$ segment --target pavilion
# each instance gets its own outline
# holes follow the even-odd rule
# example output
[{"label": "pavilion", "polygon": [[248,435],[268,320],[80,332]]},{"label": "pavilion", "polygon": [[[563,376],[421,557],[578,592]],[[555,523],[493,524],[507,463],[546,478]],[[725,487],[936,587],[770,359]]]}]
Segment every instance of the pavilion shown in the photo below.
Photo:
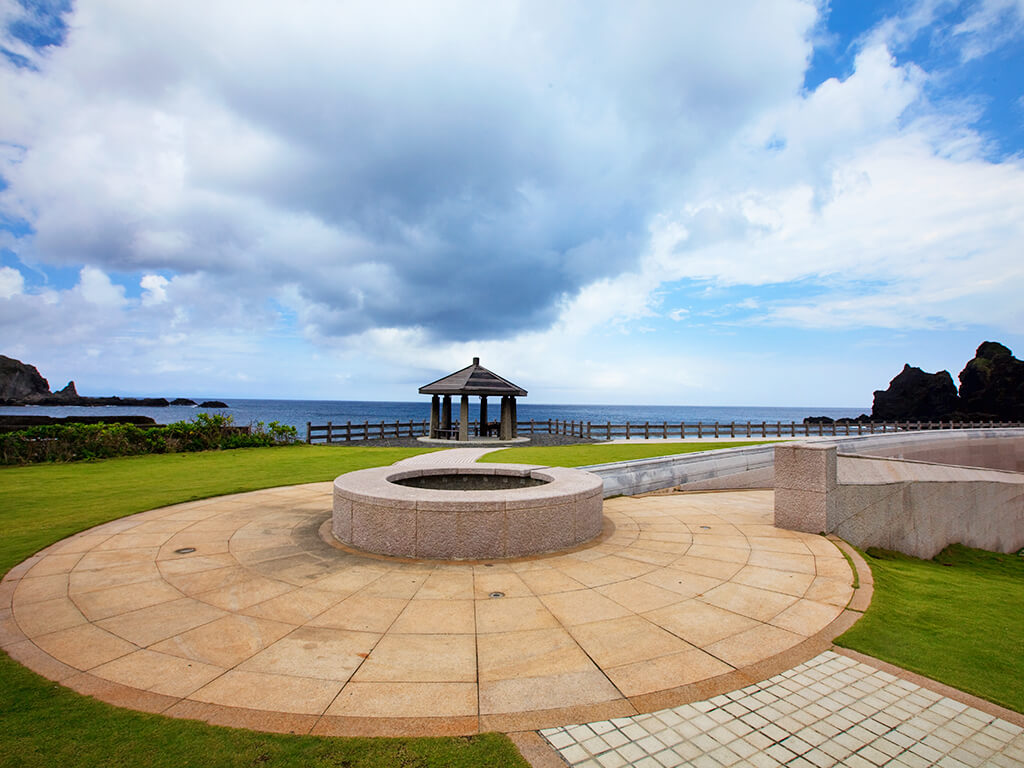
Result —
[{"label": "pavilion", "polygon": [[[419,393],[432,395],[429,438],[465,441],[469,439],[469,396],[480,396],[479,434],[482,438],[488,434],[487,405],[488,396],[501,397],[501,407],[498,439],[509,440],[517,437],[516,397],[526,397],[527,391],[481,366],[478,357],[474,357],[471,365],[420,388]],[[452,426],[451,409],[451,399],[454,394],[460,396],[460,412],[457,432]]]}]

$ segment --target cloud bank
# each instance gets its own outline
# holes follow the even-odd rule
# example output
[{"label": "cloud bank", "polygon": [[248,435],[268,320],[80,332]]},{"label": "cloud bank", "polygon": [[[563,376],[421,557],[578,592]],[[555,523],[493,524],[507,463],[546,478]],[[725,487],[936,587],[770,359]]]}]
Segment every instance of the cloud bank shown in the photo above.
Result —
[{"label": "cloud bank", "polygon": [[[248,355],[297,361],[316,354],[358,371],[393,362],[413,371],[453,369],[475,350],[550,386],[574,370],[607,394],[623,391],[595,360],[644,323],[696,324],[702,312],[685,304],[688,290],[743,288],[745,303],[718,321],[734,327],[944,329],[978,325],[1015,334],[1022,325],[1019,243],[1024,241],[1024,167],[1019,156],[995,158],[970,117],[932,98],[937,74],[896,55],[902,40],[935,21],[918,13],[880,26],[859,42],[851,71],[808,90],[803,84],[826,11],[815,1],[773,0],[764,2],[603,4],[581,3],[263,3],[185,2],[170,4],[82,2],[66,13],[8,10],[0,76],[0,211],[6,260],[0,270],[0,329],[28,357],[58,359],[76,344],[117,356],[136,372],[181,369],[233,381],[217,370],[225,355],[272,393],[272,375],[254,371]],[[985,0],[948,32],[964,60],[1003,46],[1022,16],[1020,4]],[[700,385],[700,377],[666,375],[663,397]],[[708,357],[710,345],[690,344],[668,367]]]}]

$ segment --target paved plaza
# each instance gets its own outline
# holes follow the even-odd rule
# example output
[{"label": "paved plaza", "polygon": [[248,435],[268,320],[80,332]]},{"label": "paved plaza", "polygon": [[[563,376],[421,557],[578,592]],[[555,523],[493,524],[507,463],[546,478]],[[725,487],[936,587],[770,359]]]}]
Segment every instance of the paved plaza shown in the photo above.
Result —
[{"label": "paved plaza", "polygon": [[[180,504],[113,521],[56,544],[13,569],[0,587],[0,646],[14,658],[49,679],[117,705],[231,726],[323,735],[430,735],[536,731],[531,760],[606,768],[628,765],[880,765],[880,755],[898,765],[1011,765],[1022,760],[1020,723],[985,714],[831,650],[831,639],[855,622],[870,601],[871,573],[851,549],[820,536],[774,528],[772,491],[671,494],[605,500],[605,532],[591,544],[560,554],[494,562],[436,562],[377,557],[341,548],[328,539],[332,484],[319,482]],[[486,450],[462,449],[408,459],[412,465],[471,462]],[[855,590],[851,561],[859,564],[860,589]]]}]

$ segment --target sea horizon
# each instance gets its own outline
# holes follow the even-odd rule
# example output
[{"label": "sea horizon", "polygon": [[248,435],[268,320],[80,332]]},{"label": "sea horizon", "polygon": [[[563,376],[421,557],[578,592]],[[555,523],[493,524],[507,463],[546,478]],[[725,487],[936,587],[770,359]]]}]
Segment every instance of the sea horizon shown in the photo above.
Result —
[{"label": "sea horizon", "polygon": [[[305,436],[306,424],[323,425],[330,421],[334,424],[422,421],[429,418],[430,398],[414,401],[370,401],[291,399],[228,398],[220,400],[230,407],[221,409],[192,406],[142,407],[132,406],[0,406],[0,415],[97,416],[106,414],[147,416],[162,424],[191,420],[199,412],[229,415],[237,425],[277,422],[296,427],[301,438]],[[805,417],[826,416],[832,418],[855,417],[870,412],[870,408],[854,407],[780,406],[727,406],[560,404],[531,403],[518,400],[517,409],[519,421],[536,421],[559,420],[598,423],[689,423],[802,422]],[[497,398],[488,398],[488,418],[494,419],[498,417],[499,402]],[[475,421],[479,412],[479,398],[472,397],[470,403],[470,418]],[[457,418],[458,402],[455,398],[452,414]]]}]

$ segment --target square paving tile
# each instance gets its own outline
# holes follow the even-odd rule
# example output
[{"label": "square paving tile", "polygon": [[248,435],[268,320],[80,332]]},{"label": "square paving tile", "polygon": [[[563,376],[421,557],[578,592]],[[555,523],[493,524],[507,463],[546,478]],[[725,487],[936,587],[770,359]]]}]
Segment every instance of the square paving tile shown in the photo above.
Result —
[{"label": "square paving tile", "polygon": [[350,630],[385,633],[405,608],[409,601],[404,599],[376,597],[358,593],[343,600],[308,622],[312,626],[324,626]]},{"label": "square paving tile", "polygon": [[84,671],[137,650],[136,646],[91,624],[83,624],[37,637],[32,639],[40,648],[56,659],[68,665]]},{"label": "square paving tile", "polygon": [[761,621],[768,621],[797,601],[797,597],[730,582],[714,588],[701,596],[702,601],[739,614]]},{"label": "square paving tile", "polygon": [[473,634],[476,630],[476,622],[474,614],[474,600],[465,600],[422,599],[418,598],[408,601],[405,608],[390,628],[391,632],[402,634]]},{"label": "square paving tile", "polygon": [[327,628],[299,627],[294,631],[252,656],[237,667],[243,670],[288,675],[300,677],[311,677],[345,682],[369,655],[381,636],[377,634]]},{"label": "square paving tile", "polygon": [[650,621],[681,637],[695,646],[704,647],[730,636],[746,631],[760,625],[757,620],[731,612],[695,599],[679,603],[675,605],[645,613],[644,617]]},{"label": "square paving tile", "polygon": [[325,713],[331,716],[364,717],[447,717],[470,716],[477,714],[477,686],[471,682],[364,682],[352,681],[347,684]]},{"label": "square paving tile", "polygon": [[294,629],[292,625],[261,619],[232,614],[177,635],[152,646],[153,650],[228,668],[233,667],[267,647]]},{"label": "square paving tile", "polygon": [[584,650],[603,668],[652,659],[661,656],[691,650],[693,646],[642,617],[633,615],[626,617],[573,626],[569,631]]},{"label": "square paving tile", "polygon": [[575,639],[564,628],[554,628],[484,635],[480,635],[477,640],[477,649],[480,681],[550,676],[569,672],[598,671],[596,665],[579,646]]},{"label": "square paving tile", "polygon": [[185,697],[225,672],[223,668],[191,660],[143,649],[116,659],[91,670],[94,675],[124,685],[176,697]]},{"label": "square paving tile", "polygon": [[619,692],[600,670],[594,669],[545,676],[481,681],[479,685],[480,708],[481,714],[497,714],[578,706],[613,701],[622,697]]},{"label": "square paving tile", "polygon": [[76,593],[70,596],[72,600],[89,620],[95,621],[158,604],[178,600],[184,597],[179,591],[162,580],[138,583],[87,592]]},{"label": "square paving tile", "polygon": [[224,611],[191,598],[181,598],[150,606],[134,611],[125,613],[97,622],[98,626],[142,647],[147,646],[215,620],[226,615]]},{"label": "square paving tile", "polygon": [[382,638],[351,679],[358,682],[475,682],[477,678],[475,638],[471,635],[433,635],[411,634],[405,635],[389,634]]},{"label": "square paving tile", "polygon": [[544,595],[539,598],[551,612],[563,625],[568,626],[601,620],[611,619],[632,615],[632,611],[625,608],[616,602],[592,590]]},{"label": "square paving tile", "polygon": [[343,686],[338,681],[238,670],[229,671],[189,696],[192,700],[224,706],[299,714],[321,714],[333,701]]},{"label": "square paving tile", "polygon": [[759,626],[709,645],[706,650],[718,658],[737,667],[747,666],[760,660],[780,653],[804,640],[803,636],[769,625]]},{"label": "square paving tile", "polygon": [[476,601],[476,632],[481,633],[508,632],[559,627],[559,623],[539,598],[531,596],[480,600]]},{"label": "square paving tile", "polygon": [[304,624],[318,616],[345,598],[339,593],[307,588],[298,589],[250,606],[242,610],[243,614],[297,625]]}]

